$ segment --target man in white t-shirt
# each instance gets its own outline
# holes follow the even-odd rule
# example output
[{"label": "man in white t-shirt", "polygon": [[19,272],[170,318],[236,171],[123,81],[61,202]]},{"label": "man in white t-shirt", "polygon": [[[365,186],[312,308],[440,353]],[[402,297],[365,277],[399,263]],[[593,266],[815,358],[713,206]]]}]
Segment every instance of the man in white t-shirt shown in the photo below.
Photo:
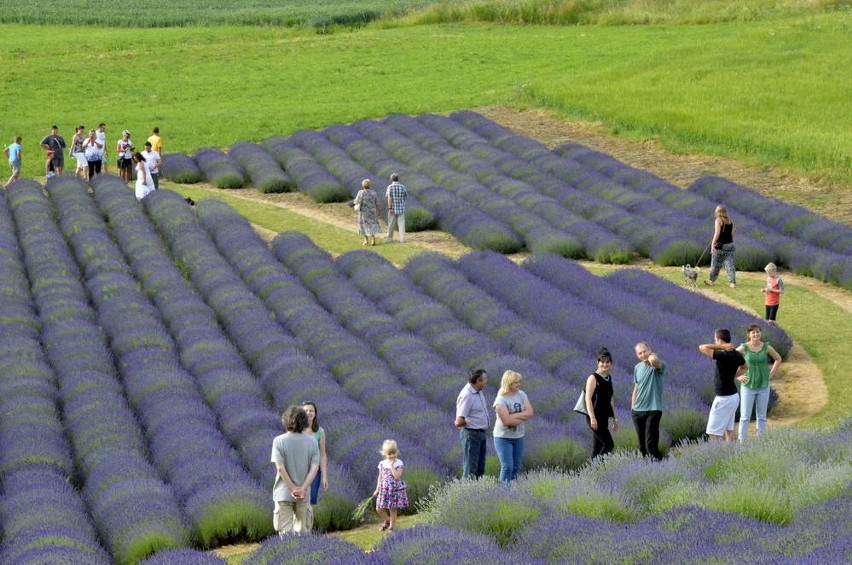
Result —
[{"label": "man in white t-shirt", "polygon": [[102,167],[102,173],[108,173],[107,160],[108,154],[107,150],[106,139],[106,127],[105,123],[100,123],[96,131],[96,138],[101,147],[100,154],[100,159]]},{"label": "man in white t-shirt", "polygon": [[149,141],[145,141],[145,149],[142,153],[149,167],[149,170],[154,183],[155,190],[159,188],[159,183],[161,160],[160,154],[152,149],[152,143]]}]

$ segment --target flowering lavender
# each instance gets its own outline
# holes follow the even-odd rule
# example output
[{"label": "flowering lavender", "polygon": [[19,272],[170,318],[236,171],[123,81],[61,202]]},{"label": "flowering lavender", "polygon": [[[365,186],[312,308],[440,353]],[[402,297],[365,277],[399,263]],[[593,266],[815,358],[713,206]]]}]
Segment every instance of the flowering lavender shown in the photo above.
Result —
[{"label": "flowering lavender", "polygon": [[172,565],[176,564],[183,565],[224,565],[226,561],[209,551],[203,551],[187,549],[170,549],[160,551],[140,562],[140,565]]},{"label": "flowering lavender", "polygon": [[[98,320],[110,341],[128,398],[142,423],[152,459],[169,480],[193,524],[195,534],[205,546],[242,529],[255,536],[268,532],[267,495],[243,468],[237,455],[217,426],[216,416],[204,402],[191,375],[180,365],[175,346],[156,309],[140,291],[115,243],[107,235],[107,227],[82,182],[51,183],[47,188],[60,217],[60,226],[71,245],[87,279],[86,286],[98,311]],[[223,507],[226,503],[234,506],[223,513]]]},{"label": "flowering lavender", "polygon": [[382,563],[383,561],[371,560],[363,550],[352,544],[336,537],[323,535],[303,535],[281,538],[277,536],[269,538],[263,542],[258,550],[253,553],[244,561],[245,565],[262,565],[270,563],[285,563],[297,565],[309,565],[317,563],[322,563],[332,565],[340,565],[364,563]]},{"label": "flowering lavender", "polygon": [[230,156],[216,149],[210,148],[202,148],[197,151],[193,157],[199,168],[204,174],[207,180],[214,186],[220,188],[242,188],[246,183],[245,173],[238,163]]},{"label": "flowering lavender", "polygon": [[292,140],[279,137],[263,140],[263,146],[278,162],[285,171],[296,183],[299,189],[309,195],[317,202],[339,202],[347,200],[350,196],[349,191],[337,178],[320,165],[307,153],[295,145]]},{"label": "flowering lavender", "polygon": [[436,563],[499,563],[506,562],[522,564],[533,564],[541,562],[531,558],[526,554],[501,548],[491,539],[485,535],[462,531],[442,526],[425,526],[419,525],[412,528],[405,529],[383,539],[373,552],[375,557],[387,559],[391,563],[405,562]]},{"label": "flowering lavender", "polygon": [[180,153],[169,153],[162,156],[161,173],[164,177],[174,182],[184,184],[191,184],[199,182],[204,178],[204,174],[191,156]]},{"label": "flowering lavender", "polygon": [[[120,387],[101,329],[94,324],[95,314],[80,307],[87,304],[86,292],[80,283],[80,272],[52,219],[53,215],[39,185],[33,182],[19,181],[6,191],[18,230],[18,236],[32,286],[34,301],[39,308],[49,305],[52,309],[50,317],[42,319],[42,339],[49,362],[56,373],[62,394],[63,416],[85,484],[84,495],[99,533],[116,559],[123,561],[138,559],[159,548],[179,546],[188,537],[189,531],[174,494],[143,456],[141,430],[120,391]],[[145,479],[122,490],[104,491],[104,485],[120,485],[131,472]],[[104,388],[90,388],[74,381],[88,376],[107,384]],[[74,186],[80,181],[60,176],[51,187]],[[126,528],[126,508],[132,505],[135,509],[133,514],[134,528]],[[94,473],[105,461],[108,465],[105,478],[93,479]],[[74,351],[74,355],[63,355],[66,346]],[[115,456],[121,457],[122,465],[115,465]],[[66,311],[61,308],[64,302],[70,307]]]},{"label": "flowering lavender", "polygon": [[259,145],[251,142],[238,142],[229,149],[228,155],[237,161],[250,177],[253,185],[264,193],[275,193],[286,192],[294,188],[291,180],[278,164],[274,158]]}]

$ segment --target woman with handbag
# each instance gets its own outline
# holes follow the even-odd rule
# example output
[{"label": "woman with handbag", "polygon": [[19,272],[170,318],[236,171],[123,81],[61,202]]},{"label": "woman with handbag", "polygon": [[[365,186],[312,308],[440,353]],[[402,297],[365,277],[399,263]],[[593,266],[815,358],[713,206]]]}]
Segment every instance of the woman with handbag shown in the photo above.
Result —
[{"label": "woman with handbag", "polygon": [[365,178],[362,182],[362,188],[358,193],[353,203],[353,207],[357,214],[357,228],[358,234],[364,237],[363,246],[369,245],[375,246],[375,235],[381,231],[379,223],[380,213],[378,197],[371,187],[371,181]]},{"label": "woman with handbag", "polygon": [[601,348],[597,355],[597,370],[587,378],[584,390],[588,425],[592,431],[594,438],[592,458],[604,455],[614,450],[614,441],[609,430],[609,418],[613,420],[613,431],[619,430],[619,422],[616,415],[610,371],[612,363],[611,353],[605,348]]},{"label": "woman with handbag", "polygon": [[714,233],[711,243],[711,265],[709,275],[709,280],[705,280],[705,285],[713,286],[717,278],[722,265],[724,263],[730,288],[735,289],[736,283],[734,256],[735,247],[733,242],[734,226],[732,221],[729,217],[725,206],[719,205],[715,208]]}]

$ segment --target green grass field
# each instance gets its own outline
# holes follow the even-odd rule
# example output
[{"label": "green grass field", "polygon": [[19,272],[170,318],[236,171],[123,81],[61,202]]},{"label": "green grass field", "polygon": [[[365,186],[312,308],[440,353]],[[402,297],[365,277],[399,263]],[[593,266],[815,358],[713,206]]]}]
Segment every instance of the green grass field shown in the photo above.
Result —
[{"label": "green grass field", "polygon": [[847,188],[852,182],[852,133],[848,95],[852,90],[852,75],[837,70],[852,67],[852,44],[848,41],[852,18],[846,11],[734,23],[591,27],[519,26],[479,24],[380,26],[328,34],[272,27],[216,27],[132,29],[3,25],[4,45],[0,57],[0,138],[8,144],[16,133],[24,136],[25,177],[43,173],[42,153],[36,146],[54,122],[69,141],[75,125],[105,122],[111,127],[109,139],[113,144],[120,129],[130,129],[139,143],[155,124],[161,128],[167,151],[192,151],[203,146],[228,147],[232,143],[394,113],[442,112],[499,103],[522,107],[549,107],[563,116],[604,121],[614,131],[641,138],[654,138],[675,151],[720,154],[835,182]]}]

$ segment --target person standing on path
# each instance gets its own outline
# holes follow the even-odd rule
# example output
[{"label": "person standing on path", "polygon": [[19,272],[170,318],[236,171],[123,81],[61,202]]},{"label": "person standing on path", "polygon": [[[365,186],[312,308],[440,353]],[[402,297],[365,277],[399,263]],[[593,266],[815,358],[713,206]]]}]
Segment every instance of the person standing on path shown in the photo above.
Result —
[{"label": "person standing on path", "polygon": [[287,432],[273,439],[271,461],[276,465],[276,474],[273,489],[273,499],[274,503],[273,524],[275,529],[281,537],[291,533],[300,534],[310,532],[313,526],[313,513],[309,497],[310,486],[319,468],[319,450],[316,440],[302,432],[309,426],[307,413],[300,406],[290,406],[281,418]]},{"label": "person standing on path", "polygon": [[745,358],[732,346],[730,330],[725,329],[716,329],[714,335],[714,343],[699,345],[699,351],[715,361],[715,372],[714,385],[715,397],[710,410],[706,431],[710,441],[718,441],[724,439],[728,441],[735,441],[734,428],[735,415],[740,401],[735,380],[741,383],[747,382],[748,378],[741,375],[747,368]]},{"label": "person standing on path", "polygon": [[704,280],[706,285],[713,286],[717,278],[722,265],[724,263],[730,288],[734,289],[736,285],[736,279],[734,257],[735,246],[733,242],[734,226],[725,206],[718,205],[715,210],[714,233],[711,243],[711,265],[708,280]]},{"label": "person standing on path", "polygon": [[11,170],[11,175],[8,180],[2,187],[6,188],[16,181],[20,176],[22,161],[22,148],[21,144],[22,140],[22,136],[15,136],[14,142],[4,148],[4,153],[8,159]]},{"label": "person standing on path", "polygon": [[70,155],[75,159],[76,163],[75,173],[79,178],[84,179],[86,178],[87,174],[88,163],[83,150],[83,144],[87,137],[84,125],[80,125],[75,128],[75,133],[72,139],[72,145],[70,151]]},{"label": "person standing on path", "polygon": [[100,148],[100,159],[102,171],[104,174],[108,173],[108,153],[106,141],[106,123],[100,123],[98,129],[97,127],[96,135]]},{"label": "person standing on path", "polygon": [[776,319],[780,303],[780,297],[784,292],[784,284],[782,279],[777,273],[777,267],[773,262],[769,262],[764,269],[767,274],[767,279],[766,286],[760,290],[765,296],[765,318],[768,323],[772,325],[777,325]]},{"label": "person standing on path", "polygon": [[400,243],[405,243],[405,204],[407,197],[407,191],[405,186],[399,182],[399,176],[396,172],[390,175],[391,184],[386,188],[386,195],[388,207],[388,228],[386,240],[387,244],[393,241],[394,228],[398,229]]},{"label": "person standing on path", "polygon": [[61,175],[64,165],[64,150],[66,147],[66,143],[63,137],[59,133],[57,125],[52,125],[50,134],[41,140],[40,146],[49,152],[49,160],[55,174]]},{"label": "person standing on path", "polygon": [[662,394],[666,365],[650,348],[646,342],[639,342],[634,348],[639,361],[634,368],[634,386],[631,403],[632,417],[637,434],[640,451],[644,457],[649,455],[657,460],[662,460],[662,455],[658,447],[659,439],[659,427],[663,411]]},{"label": "person standing on path", "polygon": [[[766,426],[771,378],[775,376],[782,362],[780,355],[768,342],[761,341],[762,329],[756,324],[750,324],[747,328],[748,341],[740,345],[737,349],[743,356],[748,366],[746,373],[747,380],[742,385],[740,391],[740,416],[738,438],[739,442],[746,441],[748,434],[748,428],[753,409],[756,414],[756,434],[760,435],[766,432]],[[770,357],[774,361],[770,367],[769,362]]]},{"label": "person standing on path", "polygon": [[355,197],[353,205],[356,211],[357,217],[357,232],[364,237],[363,245],[368,245],[375,246],[375,235],[380,232],[379,218],[380,218],[379,198],[371,188],[371,181],[365,178],[362,182],[362,188]]},{"label": "person standing on path", "polygon": [[488,415],[489,407],[483,390],[488,381],[488,373],[483,369],[477,369],[470,372],[468,382],[458,395],[456,406],[456,416],[454,424],[459,429],[460,437],[464,452],[462,479],[479,479],[484,475],[486,455],[486,436],[489,425]]}]

